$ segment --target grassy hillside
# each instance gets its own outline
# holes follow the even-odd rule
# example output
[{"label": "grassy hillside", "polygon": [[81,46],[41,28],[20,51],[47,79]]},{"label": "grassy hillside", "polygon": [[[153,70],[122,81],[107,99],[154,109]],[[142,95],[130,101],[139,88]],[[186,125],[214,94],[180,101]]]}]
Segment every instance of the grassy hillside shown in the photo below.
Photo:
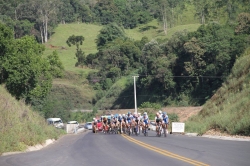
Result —
[{"label": "grassy hillside", "polygon": [[[97,52],[95,40],[99,32],[102,28],[102,26],[90,24],[80,24],[61,24],[55,29],[54,33],[49,41],[45,44],[46,48],[44,57],[50,54],[56,49],[66,71],[66,78],[54,80],[51,98],[55,98],[57,100],[58,106],[55,107],[62,109],[60,103],[67,103],[69,102],[68,106],[74,106],[73,110],[80,107],[86,109],[92,109],[91,100],[95,97],[95,92],[88,84],[86,77],[89,72],[94,69],[75,67],[76,60],[75,56],[76,48],[75,46],[69,47],[67,46],[66,41],[70,35],[80,35],[84,36],[85,40],[81,47],[85,54],[93,53]],[[129,29],[125,30],[126,34],[132,39],[136,40],[140,40],[143,36],[147,36],[149,39],[153,39],[158,38],[162,39],[170,37],[173,34],[178,31],[186,29],[189,31],[194,31],[201,25],[199,24],[182,25],[170,29],[167,36],[163,33],[162,28],[158,23],[157,20],[154,20],[146,25],[142,25],[134,29]],[[115,96],[107,94],[109,97],[103,99],[96,104],[101,107],[111,106],[117,99]],[[112,94],[114,90],[116,92],[116,96],[122,92],[127,86],[123,86],[117,89],[115,84],[109,93]],[[124,78],[117,82],[117,84],[127,82]],[[149,29],[141,31],[145,28],[149,27]]]},{"label": "grassy hillside", "polygon": [[[66,41],[70,35],[82,35],[85,39],[82,46],[80,46],[86,55],[90,53],[94,53],[98,51],[97,50],[95,40],[99,32],[102,28],[102,26],[91,24],[80,23],[82,24],[61,24],[55,29],[54,33],[48,42],[45,44],[46,48],[45,52],[45,56],[51,54],[55,50],[57,50],[61,60],[64,66],[66,71],[81,72],[85,74],[91,70],[87,68],[79,68],[75,67],[76,60],[75,56],[76,48],[75,46],[67,47]],[[124,30],[127,36],[135,40],[140,40],[143,36],[147,36],[151,41],[151,39],[160,38],[162,39],[171,37],[175,32],[185,29],[189,31],[195,31],[201,24],[194,24],[182,25],[174,27],[169,29],[167,36],[163,33],[162,27],[158,24],[157,20],[153,20],[153,21],[147,24],[138,27],[134,29],[130,29]],[[142,29],[146,27],[150,27],[150,29],[142,31]]]},{"label": "grassy hillside", "polygon": [[38,114],[38,113],[33,111],[27,106],[22,102],[17,101],[5,90],[3,86],[0,86],[0,144],[0,156],[4,152],[16,151],[20,151],[25,150],[27,146],[31,146],[40,143],[44,143],[46,139],[52,138],[56,139],[62,134],[63,130],[57,130],[53,127],[47,125],[45,119]]},{"label": "grassy hillside", "polygon": [[217,91],[211,99],[207,101],[200,113],[198,115],[191,118],[186,125],[186,130],[192,132],[197,132],[201,134],[205,133],[207,130],[211,129],[220,130],[220,131],[235,135],[235,134],[250,135],[250,81],[250,48],[248,48],[243,56],[238,59],[234,65],[232,72],[220,89]]},{"label": "grassy hillside", "polygon": [[76,60],[77,62],[75,55],[76,50],[76,46],[73,46],[69,47],[66,43],[67,40],[69,36],[74,35],[80,35],[84,36],[85,39],[82,46],[79,47],[84,51],[86,55],[90,53],[94,53],[97,52],[95,41],[96,37],[100,30],[101,30],[102,26],[95,25],[91,24],[59,24],[59,26],[55,29],[54,33],[50,39],[45,45],[46,46],[45,55],[51,54],[56,49],[64,66],[67,71],[85,71],[83,72],[90,70],[88,69],[76,68],[75,66]]}]

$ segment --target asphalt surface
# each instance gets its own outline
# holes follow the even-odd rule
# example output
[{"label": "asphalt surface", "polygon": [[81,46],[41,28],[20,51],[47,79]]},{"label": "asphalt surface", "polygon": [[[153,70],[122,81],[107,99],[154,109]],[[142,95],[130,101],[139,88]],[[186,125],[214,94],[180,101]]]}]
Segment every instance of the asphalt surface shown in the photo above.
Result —
[{"label": "asphalt surface", "polygon": [[[46,147],[39,151],[3,156],[0,157],[0,166],[69,166],[73,165],[110,166],[122,165],[131,166],[129,165],[144,166],[150,165],[159,166],[157,165],[182,166],[195,165],[196,161],[209,165],[220,166],[250,166],[250,143],[242,141],[234,141],[222,140],[199,137],[190,137],[183,135],[170,135],[166,138],[162,137],[156,137],[154,132],[150,131],[147,137],[141,135],[137,136],[132,135],[128,138],[120,135],[100,133],[96,134],[88,132],[67,135],[59,139],[53,144]],[[153,148],[160,148],[156,150]]]}]

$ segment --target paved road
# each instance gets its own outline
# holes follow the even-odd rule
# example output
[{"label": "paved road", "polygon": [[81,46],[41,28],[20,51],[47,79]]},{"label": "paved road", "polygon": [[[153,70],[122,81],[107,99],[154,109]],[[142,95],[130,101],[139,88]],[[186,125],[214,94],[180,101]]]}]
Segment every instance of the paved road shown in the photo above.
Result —
[{"label": "paved road", "polygon": [[[120,135],[106,135],[102,133],[94,134],[90,132],[86,132],[75,135],[68,135],[61,138],[53,144],[39,151],[31,152],[0,157],[0,166],[63,166],[80,165],[103,166],[124,165],[128,166],[133,165],[139,166],[154,165],[184,166],[195,165],[195,162],[199,162],[216,166],[249,166],[250,160],[250,142],[220,140],[214,139],[195,137],[191,137],[179,135],[170,135],[166,138],[162,137],[161,138],[155,137],[155,132],[150,132],[148,137],[140,136],[132,136],[128,138]],[[185,158],[181,158],[182,155]]]}]

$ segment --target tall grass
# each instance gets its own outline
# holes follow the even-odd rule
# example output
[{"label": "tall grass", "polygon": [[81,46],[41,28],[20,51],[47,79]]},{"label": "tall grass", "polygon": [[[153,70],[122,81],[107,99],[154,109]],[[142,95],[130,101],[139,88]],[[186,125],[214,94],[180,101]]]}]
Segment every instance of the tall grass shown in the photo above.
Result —
[{"label": "tall grass", "polygon": [[0,154],[5,152],[16,151],[20,151],[25,150],[27,146],[31,146],[40,143],[44,143],[46,139],[52,138],[57,139],[60,135],[64,133],[62,130],[57,130],[53,127],[46,124],[45,119],[38,114],[38,113],[33,111],[27,106],[22,102],[17,101],[5,90],[3,86],[0,86],[0,144]]},{"label": "tall grass", "polygon": [[220,89],[215,93],[211,99],[207,101],[200,113],[189,120],[186,125],[186,131],[193,132],[197,132],[203,134],[210,129],[214,129],[234,135],[238,134],[241,135],[250,135],[250,81],[250,48],[248,48],[243,56],[237,59],[230,75]]}]

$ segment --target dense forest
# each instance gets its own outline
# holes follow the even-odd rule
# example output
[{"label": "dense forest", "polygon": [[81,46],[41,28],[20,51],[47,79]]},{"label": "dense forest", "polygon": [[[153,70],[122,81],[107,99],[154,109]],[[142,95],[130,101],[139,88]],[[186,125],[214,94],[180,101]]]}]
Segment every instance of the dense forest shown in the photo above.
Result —
[{"label": "dense forest", "polygon": [[[167,33],[167,29],[184,23],[185,14],[184,16],[182,11],[189,10],[195,10],[194,15],[200,22],[202,24],[206,24],[212,21],[224,23],[234,24],[239,13],[244,12],[249,12],[250,7],[248,0],[240,0],[236,1],[230,0],[202,0],[198,1],[192,0],[0,0],[0,20],[13,29],[15,38],[19,38],[25,35],[35,35],[38,42],[48,42],[49,37],[53,34],[53,30],[58,24],[62,23],[62,24],[75,22],[96,23],[104,25],[114,22],[125,28],[134,28],[140,24],[144,24],[154,19],[158,19],[161,23],[164,32]],[[195,8],[188,8],[191,4]]]},{"label": "dense forest", "polygon": [[[170,105],[201,105],[213,95],[230,73],[235,61],[249,45],[250,23],[250,2],[246,0],[235,1],[231,0],[202,0],[198,1],[190,0],[0,0],[0,83],[5,84],[8,91],[18,99],[23,99],[28,103],[34,105],[38,110],[43,110],[43,103],[51,89],[53,78],[62,77],[63,67],[56,52],[46,58],[42,57],[44,46],[38,43],[46,43],[53,34],[53,29],[59,24],[80,23],[99,24],[103,26],[96,40],[96,44],[98,52],[86,55],[79,47],[84,41],[84,36],[69,36],[67,41],[68,46],[76,46],[77,66],[85,66],[96,71],[88,74],[87,78],[89,82],[97,92],[92,104],[94,105],[104,97],[108,98],[118,94],[114,91],[111,95],[106,93],[116,81],[123,77],[134,75],[139,75],[137,86],[138,96],[142,96],[139,102],[160,103],[161,106]],[[140,40],[136,41],[126,36],[124,29],[132,29],[142,24],[146,24],[154,19],[158,20],[163,32],[167,35],[168,29],[183,24],[183,11],[190,10],[191,5],[195,11],[194,16],[202,25],[194,32],[181,31],[175,34],[169,39],[155,40],[144,37]],[[115,101],[116,105],[106,105],[103,109],[117,108],[133,108],[133,97],[128,98],[125,103],[122,97]],[[133,85],[127,85],[127,89],[118,95],[125,96],[127,91],[131,91]],[[155,26],[146,26],[140,31],[145,31]]]}]

